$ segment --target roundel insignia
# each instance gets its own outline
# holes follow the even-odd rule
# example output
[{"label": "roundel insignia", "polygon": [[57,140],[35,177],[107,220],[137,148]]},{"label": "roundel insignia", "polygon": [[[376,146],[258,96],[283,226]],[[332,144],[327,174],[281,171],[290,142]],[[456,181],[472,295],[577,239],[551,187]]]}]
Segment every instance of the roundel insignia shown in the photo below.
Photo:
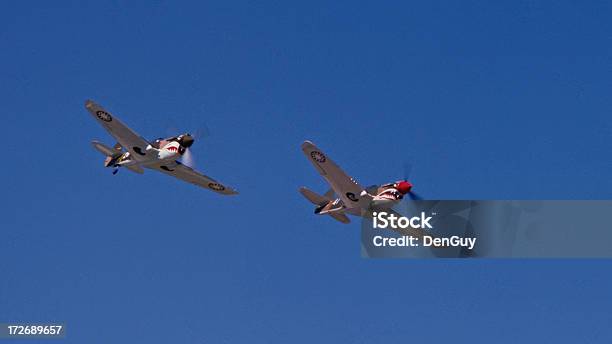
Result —
[{"label": "roundel insignia", "polygon": [[108,122],[112,121],[112,116],[106,112],[99,110],[101,111],[97,111],[96,114],[98,118],[106,122]]},{"label": "roundel insignia", "polygon": [[225,190],[225,187],[223,185],[216,183],[212,183],[212,182],[208,184],[209,188],[210,188],[217,191],[221,191]]},{"label": "roundel insignia", "polygon": [[347,198],[354,202],[358,202],[358,198],[356,197],[354,193],[350,192],[347,192],[346,195]]},{"label": "roundel insignia", "polygon": [[312,159],[320,163],[322,163],[326,161],[326,158],[324,154],[318,151],[312,151],[310,155],[311,155]]}]

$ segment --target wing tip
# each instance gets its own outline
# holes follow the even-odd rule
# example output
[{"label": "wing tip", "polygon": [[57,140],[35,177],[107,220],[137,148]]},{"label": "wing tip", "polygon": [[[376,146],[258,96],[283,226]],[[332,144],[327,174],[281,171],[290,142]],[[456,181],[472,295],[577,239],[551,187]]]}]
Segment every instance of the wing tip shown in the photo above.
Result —
[{"label": "wing tip", "polygon": [[306,149],[310,147],[314,147],[315,146],[313,142],[308,140],[306,140],[301,144],[301,147],[302,149]]},{"label": "wing tip", "polygon": [[87,99],[85,102],[85,106],[86,108],[90,108],[96,105],[96,103],[92,100],[91,99]]},{"label": "wing tip", "polygon": [[209,188],[207,188],[219,194],[226,196],[231,196],[239,194],[240,193],[236,190],[230,187],[226,187],[222,190],[217,190]]}]

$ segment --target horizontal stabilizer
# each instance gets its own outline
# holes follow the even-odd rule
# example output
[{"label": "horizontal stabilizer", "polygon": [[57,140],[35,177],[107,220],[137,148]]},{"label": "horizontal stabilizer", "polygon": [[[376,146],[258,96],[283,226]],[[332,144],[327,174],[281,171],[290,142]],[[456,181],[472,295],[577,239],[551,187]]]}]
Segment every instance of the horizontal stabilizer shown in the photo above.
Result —
[{"label": "horizontal stabilizer", "polygon": [[325,197],[316,193],[305,187],[301,187],[299,190],[302,195],[312,203],[318,206],[324,205],[324,204],[328,203],[331,199]]},{"label": "horizontal stabilizer", "polygon": [[105,145],[104,144],[97,141],[92,141],[92,144],[95,149],[106,156],[110,156],[112,157],[116,155],[116,154],[120,154],[122,152],[120,150],[116,150]]}]

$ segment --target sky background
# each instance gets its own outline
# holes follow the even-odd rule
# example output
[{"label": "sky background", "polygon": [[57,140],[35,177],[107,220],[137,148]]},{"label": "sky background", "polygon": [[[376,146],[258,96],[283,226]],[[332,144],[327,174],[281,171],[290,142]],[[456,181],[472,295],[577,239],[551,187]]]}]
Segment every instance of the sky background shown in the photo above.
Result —
[{"label": "sky background", "polygon": [[[296,191],[303,184],[323,193],[328,188],[299,150],[302,140],[312,140],[364,185],[400,180],[405,162],[413,163],[415,190],[429,199],[610,199],[612,195],[612,5],[608,2],[469,1],[431,2],[255,2],[71,2],[4,2],[0,7],[0,110],[4,137],[0,229],[0,321],[62,321],[68,325],[67,343],[339,343],[474,342],[609,343],[612,339],[612,260],[367,260],[360,257],[358,219],[348,226],[313,214],[313,206]],[[224,197],[149,170],[142,177],[123,169],[114,177],[89,142],[94,138],[113,145],[113,139],[85,112],[84,100],[93,98],[147,139],[167,135],[170,127],[185,133],[206,125],[211,134],[193,144],[199,170],[241,191],[237,197]]]}]

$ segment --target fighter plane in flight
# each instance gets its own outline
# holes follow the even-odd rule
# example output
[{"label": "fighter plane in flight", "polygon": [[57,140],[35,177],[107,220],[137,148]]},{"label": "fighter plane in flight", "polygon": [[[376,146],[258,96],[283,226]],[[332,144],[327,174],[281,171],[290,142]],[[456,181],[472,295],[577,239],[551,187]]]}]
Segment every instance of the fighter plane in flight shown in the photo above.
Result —
[{"label": "fighter plane in flight", "polygon": [[315,168],[328,183],[331,188],[326,194],[320,195],[305,187],[301,187],[299,191],[307,199],[316,206],[314,213],[320,215],[329,215],[336,220],[348,224],[350,220],[346,214],[358,216],[366,216],[369,212],[390,209],[407,195],[414,199],[419,199],[412,191],[413,186],[407,179],[381,185],[376,185],[364,188],[354,179],[348,175],[324,153],[310,141],[305,141],[301,146],[303,152]]},{"label": "fighter plane in flight", "polygon": [[118,142],[112,148],[96,141],[91,141],[94,148],[105,155],[104,166],[112,168],[115,175],[120,167],[124,167],[133,172],[142,174],[145,168],[155,170],[224,195],[238,194],[234,189],[196,171],[183,162],[190,161],[190,148],[194,142],[194,138],[189,133],[163,139],[158,139],[152,142],[146,140],[129,128],[118,119],[93,101],[87,99],[85,106],[97,122],[101,124]]}]

